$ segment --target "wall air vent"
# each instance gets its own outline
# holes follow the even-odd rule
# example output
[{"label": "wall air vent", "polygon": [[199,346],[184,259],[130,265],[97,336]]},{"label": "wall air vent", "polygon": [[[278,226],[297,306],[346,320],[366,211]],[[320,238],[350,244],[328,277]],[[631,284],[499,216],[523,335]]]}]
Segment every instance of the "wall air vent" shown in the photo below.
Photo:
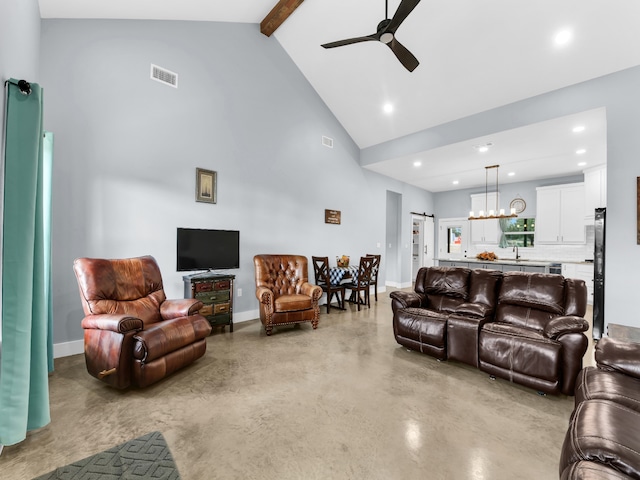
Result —
[{"label": "wall air vent", "polygon": [[157,81],[173,87],[178,89],[178,74],[170,71],[166,69],[153,64],[151,64],[151,73],[150,78]]},{"label": "wall air vent", "polygon": [[322,136],[322,145],[323,145],[329,148],[333,148],[333,139],[325,136]]}]

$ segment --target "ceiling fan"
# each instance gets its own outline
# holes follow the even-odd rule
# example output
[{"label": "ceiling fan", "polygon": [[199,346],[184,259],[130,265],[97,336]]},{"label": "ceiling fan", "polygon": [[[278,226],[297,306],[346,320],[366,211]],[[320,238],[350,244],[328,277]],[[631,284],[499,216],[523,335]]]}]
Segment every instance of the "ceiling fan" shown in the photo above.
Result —
[{"label": "ceiling fan", "polygon": [[419,65],[419,62],[411,52],[404,47],[395,37],[395,32],[421,0],[402,0],[392,19],[388,19],[388,0],[385,0],[385,19],[380,22],[377,27],[377,32],[369,36],[357,37],[320,45],[325,48],[332,48],[368,41],[378,41],[387,45],[392,51],[405,68],[411,72]]}]

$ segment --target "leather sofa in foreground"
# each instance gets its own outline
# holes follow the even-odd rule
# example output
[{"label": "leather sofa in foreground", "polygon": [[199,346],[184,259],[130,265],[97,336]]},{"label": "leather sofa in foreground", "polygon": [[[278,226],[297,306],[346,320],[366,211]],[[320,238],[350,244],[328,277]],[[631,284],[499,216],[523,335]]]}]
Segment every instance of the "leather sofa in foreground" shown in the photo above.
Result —
[{"label": "leather sofa in foreground", "polygon": [[595,351],[596,367],[585,367],[578,375],[575,392],[575,408],[572,414],[562,450],[560,461],[560,476],[561,480],[594,479],[605,480],[640,479],[640,344],[604,337],[596,344]]},{"label": "leather sofa in foreground", "polygon": [[396,291],[391,293],[394,335],[399,344],[443,360],[447,359],[459,361],[473,366],[493,376],[509,380],[544,393],[573,395],[576,377],[582,368],[582,360],[589,341],[584,333],[590,327],[585,319],[587,291],[583,280],[565,278],[561,275],[519,272],[504,272],[480,269],[472,270],[460,267],[431,267],[419,269],[416,279],[414,292]]}]

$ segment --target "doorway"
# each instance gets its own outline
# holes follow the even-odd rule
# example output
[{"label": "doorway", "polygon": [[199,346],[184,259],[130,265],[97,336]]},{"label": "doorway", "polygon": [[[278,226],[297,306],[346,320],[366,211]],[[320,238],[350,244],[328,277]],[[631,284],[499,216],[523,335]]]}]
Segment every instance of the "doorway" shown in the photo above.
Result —
[{"label": "doorway", "polygon": [[423,267],[429,267],[434,265],[435,237],[434,219],[433,216],[419,215],[414,214],[412,217],[412,246],[412,279],[415,279],[419,269]]},{"label": "doorway", "polygon": [[439,220],[438,225],[438,259],[461,259],[466,258],[469,243],[468,232],[468,218],[449,218]]}]

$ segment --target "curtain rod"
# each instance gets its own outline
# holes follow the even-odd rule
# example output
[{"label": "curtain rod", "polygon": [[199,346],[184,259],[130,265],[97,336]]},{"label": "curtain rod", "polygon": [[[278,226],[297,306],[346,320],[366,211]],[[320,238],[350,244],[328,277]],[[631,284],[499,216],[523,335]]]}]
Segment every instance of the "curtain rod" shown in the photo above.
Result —
[{"label": "curtain rod", "polygon": [[[30,83],[23,79],[22,79],[18,81],[17,85],[23,95],[30,95],[32,91]],[[6,89],[6,87],[8,83],[14,83],[10,81],[12,80],[6,80],[4,85]]]},{"label": "curtain rod", "polygon": [[435,215],[433,214],[426,214],[425,212],[421,213],[415,212],[410,212],[411,214],[416,215],[427,217],[435,218]]}]

